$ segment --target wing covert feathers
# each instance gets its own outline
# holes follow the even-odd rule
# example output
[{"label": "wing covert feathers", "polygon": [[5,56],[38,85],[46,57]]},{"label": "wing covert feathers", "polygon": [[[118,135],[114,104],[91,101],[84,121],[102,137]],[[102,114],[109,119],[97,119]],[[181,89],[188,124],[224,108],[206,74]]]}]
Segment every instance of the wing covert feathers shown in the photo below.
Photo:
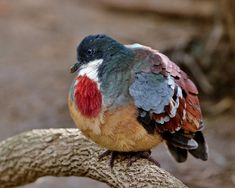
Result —
[{"label": "wing covert feathers", "polygon": [[[178,162],[184,162],[187,158],[188,151],[195,157],[203,160],[207,160],[208,156],[207,146],[205,140],[201,131],[203,127],[201,111],[198,98],[198,91],[195,85],[181,69],[165,55],[157,51],[145,46],[140,46],[133,48],[136,53],[136,62],[141,62],[133,66],[133,68],[135,75],[146,74],[151,75],[151,80],[146,75],[145,80],[147,86],[144,87],[140,84],[138,84],[139,80],[135,78],[134,82],[130,88],[130,93],[134,100],[139,112],[138,120],[143,124],[146,129],[150,134],[154,132],[153,126],[157,132],[159,132],[166,141],[169,151]],[[160,83],[152,86],[148,85],[149,81],[154,82],[153,79],[158,79],[162,76]],[[153,109],[154,103],[160,104],[159,100],[165,101],[159,106],[155,105],[155,109]],[[163,88],[168,94],[160,93]],[[154,93],[151,91],[155,91],[158,97],[153,97]],[[174,82],[172,84],[168,84],[170,80]],[[147,100],[142,100],[139,98],[144,98]],[[144,104],[140,106],[140,101]],[[150,91],[151,95],[147,92]],[[141,93],[144,93],[141,97]]]},{"label": "wing covert feathers", "polygon": [[[130,88],[134,90],[139,90],[139,93],[143,92],[145,93],[141,96],[147,99],[142,101],[145,105],[139,105],[138,103],[140,100],[140,95],[133,95],[133,91],[129,93],[133,96],[136,103],[137,107],[142,109],[150,113],[150,117],[158,123],[157,129],[161,132],[168,131],[172,133],[181,129],[185,130],[186,132],[190,132],[194,133],[202,128],[202,116],[198,98],[198,91],[195,85],[181,69],[165,55],[157,51],[145,46],[140,46],[134,49],[136,53],[136,59],[142,59],[141,64],[134,67],[137,76],[143,74],[147,74],[151,75],[151,79],[146,77],[145,81],[155,82],[153,80],[159,80],[160,74],[164,78],[160,80],[161,86],[157,85],[147,86],[141,86],[141,84],[137,84],[138,80],[136,79]],[[154,109],[150,108],[156,103],[159,104],[159,100],[165,101],[159,106]],[[162,90],[163,89],[168,91],[168,95],[160,95],[158,90]],[[154,97],[153,92],[152,95],[148,95],[148,91],[150,92],[155,89],[155,94],[157,92],[159,97]],[[171,85],[165,83],[170,80],[173,82]],[[150,106],[146,103],[150,100]],[[168,102],[166,105],[166,101]]]}]

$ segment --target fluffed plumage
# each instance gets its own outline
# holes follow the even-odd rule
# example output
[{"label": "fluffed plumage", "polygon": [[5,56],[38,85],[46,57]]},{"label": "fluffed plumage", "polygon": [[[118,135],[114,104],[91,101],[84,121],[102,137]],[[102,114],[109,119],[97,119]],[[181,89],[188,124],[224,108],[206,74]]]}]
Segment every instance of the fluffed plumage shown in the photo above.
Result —
[{"label": "fluffed plumage", "polygon": [[72,72],[77,71],[77,75],[71,87],[68,102],[71,115],[76,124],[85,135],[103,147],[113,151],[126,152],[148,151],[165,140],[170,152],[178,162],[184,162],[187,158],[188,151],[195,157],[206,161],[208,157],[207,146],[205,140],[201,131],[203,127],[201,111],[198,98],[198,91],[195,85],[181,69],[167,57],[163,54],[151,48],[139,44],[127,45],[123,45],[109,37],[104,35],[92,35],[85,38],[80,44],[77,49],[78,57],[78,62],[72,67]]}]

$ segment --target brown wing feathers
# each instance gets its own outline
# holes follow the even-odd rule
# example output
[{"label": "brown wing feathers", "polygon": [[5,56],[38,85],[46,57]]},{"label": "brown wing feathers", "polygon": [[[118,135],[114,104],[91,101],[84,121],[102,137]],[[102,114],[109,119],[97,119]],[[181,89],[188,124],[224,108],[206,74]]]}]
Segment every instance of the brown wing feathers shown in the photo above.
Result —
[{"label": "brown wing feathers", "polygon": [[[206,160],[208,156],[207,150],[207,146],[203,135],[200,130],[203,128],[201,111],[198,98],[198,91],[195,85],[181,69],[166,56],[150,48],[147,47],[141,50],[138,50],[140,55],[147,55],[146,61],[150,64],[150,69],[145,67],[144,72],[150,72],[158,75],[161,74],[167,79],[169,78],[169,75],[174,78],[175,85],[174,89],[174,93],[168,104],[164,107],[164,111],[160,113],[156,113],[149,111],[145,111],[146,114],[148,114],[148,121],[144,121],[146,127],[154,126],[166,141],[169,150],[174,157],[178,162],[184,162],[187,158],[187,150],[189,150],[192,155],[197,158],[201,158],[202,160]],[[153,132],[152,128],[150,132]]]},{"label": "brown wing feathers", "polygon": [[[184,162],[187,158],[187,150],[195,157],[203,160],[207,160],[208,156],[207,144],[201,131],[199,131],[203,128],[202,119],[202,115],[199,103],[198,96],[198,91],[196,87],[192,81],[188,77],[186,73],[182,71],[179,67],[167,58],[166,56],[155,51],[154,56],[156,61],[157,59],[161,63],[157,63],[153,66],[152,71],[165,75],[169,74],[175,78],[175,82],[182,90],[183,97],[179,97],[179,104],[176,115],[168,122],[166,122],[164,126],[160,126],[159,130],[163,131],[163,138],[167,139],[166,143],[170,152],[175,159],[179,162]],[[165,107],[165,115],[170,113],[171,106],[169,105]],[[180,128],[180,130],[172,134],[168,134]],[[175,101],[177,96],[174,93],[173,100]],[[160,118],[156,116],[155,118]]]},{"label": "brown wing feathers", "polygon": [[[161,74],[166,75],[170,74],[174,78],[176,83],[182,91],[184,97],[179,97],[179,106],[177,110],[176,116],[166,123],[164,130],[168,130],[171,132],[181,127],[183,129],[188,132],[195,132],[201,128],[201,124],[202,118],[201,109],[200,109],[198,97],[197,98],[198,91],[196,87],[193,82],[189,79],[186,73],[182,71],[179,67],[163,54],[160,53],[154,50],[150,50],[152,51],[151,60],[152,68],[152,72]],[[171,109],[171,104],[165,107],[165,114],[168,114]],[[175,93],[172,100],[174,101],[174,96],[177,97]]]}]

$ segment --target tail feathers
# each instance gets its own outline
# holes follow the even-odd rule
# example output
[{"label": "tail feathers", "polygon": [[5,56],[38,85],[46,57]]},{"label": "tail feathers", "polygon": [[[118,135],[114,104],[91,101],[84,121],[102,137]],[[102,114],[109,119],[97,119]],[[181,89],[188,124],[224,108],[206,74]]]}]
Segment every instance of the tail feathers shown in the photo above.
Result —
[{"label": "tail feathers", "polygon": [[167,146],[170,152],[177,162],[183,162],[187,159],[188,153],[188,152],[193,156],[204,161],[206,161],[208,158],[208,148],[202,132],[201,131],[197,131],[194,136],[193,138],[189,139],[179,132],[173,134],[165,133],[162,135],[163,137],[166,141]]},{"label": "tail feathers", "polygon": [[187,150],[185,149],[180,148],[173,145],[169,142],[166,142],[168,148],[171,154],[175,159],[177,162],[181,163],[186,161],[188,154],[187,155]]},{"label": "tail feathers", "polygon": [[167,140],[167,142],[174,146],[178,148],[189,150],[190,149],[194,149],[198,148],[198,144],[194,139],[186,137],[183,132],[184,131],[180,131],[173,133],[173,134],[169,132],[166,132],[162,133],[162,135],[163,139]]},{"label": "tail feathers", "polygon": [[199,131],[195,133],[194,140],[198,143],[198,147],[196,149],[188,150],[191,154],[192,155],[196,158],[198,158],[204,161],[206,161],[208,158],[208,148],[204,137],[202,132],[200,131]]}]

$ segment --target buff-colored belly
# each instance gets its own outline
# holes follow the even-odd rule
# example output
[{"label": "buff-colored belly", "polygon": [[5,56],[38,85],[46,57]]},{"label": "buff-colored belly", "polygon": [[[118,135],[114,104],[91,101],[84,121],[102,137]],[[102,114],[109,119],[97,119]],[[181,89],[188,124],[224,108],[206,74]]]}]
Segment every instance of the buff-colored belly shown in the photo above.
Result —
[{"label": "buff-colored belly", "polygon": [[73,104],[69,102],[69,107],[71,115],[75,123],[80,130],[89,138],[95,142],[99,145],[110,150],[117,151],[127,152],[128,151],[144,151],[149,150],[160,143],[161,143],[162,139],[158,134],[148,134],[141,124],[140,125],[136,119],[136,108],[132,105],[121,107],[112,111],[104,111],[100,113],[98,117],[92,119],[84,117],[78,112]]}]

